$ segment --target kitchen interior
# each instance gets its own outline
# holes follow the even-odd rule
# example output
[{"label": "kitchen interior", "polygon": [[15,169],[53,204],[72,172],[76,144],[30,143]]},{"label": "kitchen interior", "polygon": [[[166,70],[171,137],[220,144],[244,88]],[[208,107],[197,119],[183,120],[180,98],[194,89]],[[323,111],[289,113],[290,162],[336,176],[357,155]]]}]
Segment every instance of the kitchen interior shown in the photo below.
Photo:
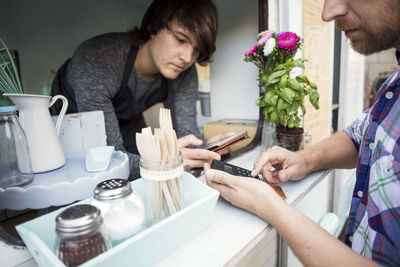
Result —
[{"label": "kitchen interior", "polygon": [[[308,136],[305,146],[311,145],[347,126],[368,106],[376,91],[377,79],[397,68],[393,50],[365,57],[353,51],[344,35],[334,29],[333,23],[323,23],[320,18],[323,0],[261,0],[257,1],[215,0],[219,15],[219,28],[216,45],[217,49],[209,66],[198,69],[200,87],[197,105],[197,118],[200,129],[207,138],[219,133],[246,129],[251,137],[236,148],[239,152],[229,162],[249,169],[261,151],[262,139],[259,135],[263,124],[259,109],[254,103],[260,93],[256,68],[243,60],[245,51],[253,46],[262,18],[269,29],[277,31],[293,31],[304,37],[303,56],[309,59],[305,73],[317,83],[320,96],[320,107],[318,111],[311,110],[305,115],[303,123]],[[25,93],[49,95],[52,79],[60,65],[71,56],[76,46],[88,38],[102,33],[126,31],[139,24],[143,14],[151,0],[89,0],[51,1],[7,0],[2,3],[2,15],[0,19],[0,36],[12,50],[17,51],[20,74]],[[220,198],[205,229],[180,245],[160,254],[160,259],[153,265],[160,266],[268,266],[303,266],[271,226],[254,215],[234,207]],[[327,170],[310,175],[305,181],[297,184],[289,183],[282,188],[287,191],[289,202],[314,221],[325,227],[333,235],[339,238],[346,221],[355,175],[354,170]],[[16,210],[3,207],[0,211],[0,257],[7,266],[38,266],[37,258],[28,250],[12,228],[19,223],[56,211],[58,205],[51,205],[45,208]],[[95,131],[91,128],[79,133],[69,133],[66,125],[61,125],[63,151],[82,150],[94,145],[88,141],[79,148],[74,141],[86,134],[104,145],[104,125],[90,125],[90,121],[101,119],[101,114],[89,114],[78,122],[86,121],[91,127],[100,127]],[[145,114],[146,123],[157,126],[159,105]],[[13,105],[6,97],[0,97],[0,106]],[[78,123],[72,119],[64,118],[70,127]],[[118,261],[104,259],[99,265]],[[262,17],[261,7],[267,7]],[[237,225],[231,225],[233,220]]]}]

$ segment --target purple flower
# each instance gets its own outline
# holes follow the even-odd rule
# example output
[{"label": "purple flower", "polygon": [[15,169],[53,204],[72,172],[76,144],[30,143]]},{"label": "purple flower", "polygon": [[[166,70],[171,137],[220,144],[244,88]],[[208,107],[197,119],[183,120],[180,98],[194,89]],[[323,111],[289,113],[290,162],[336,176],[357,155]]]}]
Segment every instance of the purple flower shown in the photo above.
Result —
[{"label": "purple flower", "polygon": [[295,33],[289,32],[285,32],[278,36],[278,47],[287,50],[293,50],[297,48],[297,42],[299,39],[299,38]]},{"label": "purple flower", "polygon": [[258,47],[256,44],[252,49],[244,53],[245,56],[247,57],[251,56],[255,53],[257,52]]},{"label": "purple flower", "polygon": [[258,38],[259,38],[257,45],[260,46],[261,46],[272,36],[273,32],[272,30],[268,30],[263,32],[262,32],[258,34]]}]

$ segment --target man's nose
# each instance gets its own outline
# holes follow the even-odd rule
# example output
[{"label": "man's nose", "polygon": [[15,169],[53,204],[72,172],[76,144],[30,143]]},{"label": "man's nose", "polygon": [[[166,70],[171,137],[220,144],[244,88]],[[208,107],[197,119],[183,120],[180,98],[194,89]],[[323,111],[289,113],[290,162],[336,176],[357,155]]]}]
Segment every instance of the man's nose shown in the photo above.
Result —
[{"label": "man's nose", "polygon": [[336,18],[341,16],[345,16],[347,13],[349,8],[348,4],[346,0],[325,0],[322,13],[322,20],[326,22],[332,21]]},{"label": "man's nose", "polygon": [[189,63],[193,61],[194,55],[194,50],[192,46],[190,45],[186,45],[182,50],[180,54],[180,58],[186,63]]}]

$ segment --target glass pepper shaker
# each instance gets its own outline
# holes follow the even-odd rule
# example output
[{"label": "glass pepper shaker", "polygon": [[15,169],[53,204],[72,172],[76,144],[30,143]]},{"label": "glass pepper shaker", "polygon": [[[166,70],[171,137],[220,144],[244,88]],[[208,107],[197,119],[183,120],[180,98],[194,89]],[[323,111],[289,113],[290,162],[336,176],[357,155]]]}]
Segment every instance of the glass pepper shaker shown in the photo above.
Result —
[{"label": "glass pepper shaker", "polygon": [[0,187],[4,189],[11,187],[21,187],[30,184],[33,180],[34,175],[33,175],[31,167],[31,161],[26,136],[18,120],[16,115],[18,108],[15,106],[5,106],[0,108]]},{"label": "glass pepper shaker", "polygon": [[80,204],[68,208],[61,213],[56,218],[56,227],[57,239],[55,244],[56,248],[56,253],[59,259],[67,266],[77,266],[102,253],[111,247],[106,230],[103,226],[103,220],[99,209],[93,205],[87,204]]},{"label": "glass pepper shaker", "polygon": [[97,185],[94,191],[94,198],[91,204],[97,207],[101,210],[105,225],[106,226],[113,245],[115,245],[142,229],[145,221],[145,210],[144,205],[140,197],[136,192],[132,190],[131,184],[128,180],[115,178],[116,179],[110,179],[102,182]]}]

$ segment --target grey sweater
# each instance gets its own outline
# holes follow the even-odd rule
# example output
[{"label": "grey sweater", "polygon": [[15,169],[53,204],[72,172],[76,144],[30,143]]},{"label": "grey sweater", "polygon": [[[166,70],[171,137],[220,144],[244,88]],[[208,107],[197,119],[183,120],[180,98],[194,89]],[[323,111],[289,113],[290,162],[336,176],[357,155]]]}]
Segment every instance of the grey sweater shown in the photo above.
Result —
[{"label": "grey sweater", "polygon": [[[116,150],[124,151],[128,154],[131,168],[131,178],[140,177],[139,168],[139,155],[127,152],[123,145],[123,141],[118,122],[111,99],[116,95],[120,87],[124,68],[131,45],[126,33],[108,33],[90,39],[81,44],[75,51],[67,70],[67,82],[74,91],[78,112],[100,110],[104,111],[107,144],[115,146]],[[164,103],[171,111],[173,123],[178,137],[193,134],[200,138],[202,138],[197,126],[196,115],[196,103],[198,88],[197,72],[194,65],[173,80],[168,80],[168,96]],[[162,77],[159,73],[152,81],[144,81],[134,67],[128,82],[133,97],[137,100],[143,97],[146,91],[154,91],[160,88]]]}]

